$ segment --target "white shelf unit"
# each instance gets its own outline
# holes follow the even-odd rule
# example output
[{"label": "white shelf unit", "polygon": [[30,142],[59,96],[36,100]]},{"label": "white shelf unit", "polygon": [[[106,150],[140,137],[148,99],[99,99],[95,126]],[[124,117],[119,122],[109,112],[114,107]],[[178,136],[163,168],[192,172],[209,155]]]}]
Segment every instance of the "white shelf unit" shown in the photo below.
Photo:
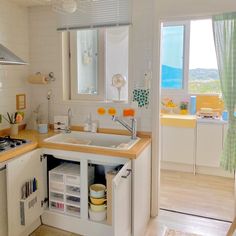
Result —
[{"label": "white shelf unit", "polygon": [[[64,163],[49,171],[49,209],[56,212],[65,214],[77,217],[80,217],[80,205],[81,201],[80,196],[80,164]],[[90,178],[94,178],[94,168],[91,167],[89,173]]]}]

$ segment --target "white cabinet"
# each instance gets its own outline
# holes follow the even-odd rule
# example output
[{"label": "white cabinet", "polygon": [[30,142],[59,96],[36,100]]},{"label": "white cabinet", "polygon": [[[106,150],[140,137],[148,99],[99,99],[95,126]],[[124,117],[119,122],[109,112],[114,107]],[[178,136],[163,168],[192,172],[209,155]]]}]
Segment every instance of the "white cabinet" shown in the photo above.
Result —
[{"label": "white cabinet", "polygon": [[194,163],[195,147],[195,128],[176,127],[168,126],[162,126],[162,138],[161,136],[162,142],[162,161],[183,164],[189,164],[193,165]]},{"label": "white cabinet", "polygon": [[[7,164],[7,195],[8,217],[8,236],[24,236],[29,234],[31,225],[35,223],[35,222],[44,211],[44,206],[42,203],[46,197],[45,188],[46,183],[44,177],[44,172],[43,163],[40,156],[40,150],[36,150],[23,155]],[[30,180],[35,178],[37,181],[37,191],[31,194],[26,198],[21,194],[27,190],[23,190],[23,186]]]},{"label": "white cabinet", "polygon": [[221,124],[207,123],[199,123],[197,126],[197,145],[196,160],[196,164],[197,166],[218,167],[220,166],[220,156],[222,151],[223,145],[223,125]]},{"label": "white cabinet", "polygon": [[[40,225],[39,217],[42,216],[42,223],[60,228],[72,232],[83,235],[94,236],[102,236],[106,235],[113,236],[132,236],[132,200],[136,208],[138,204],[142,204],[139,199],[135,200],[131,199],[131,190],[132,192],[131,179],[133,173],[129,174],[132,167],[130,159],[115,157],[110,157],[93,154],[54,150],[50,149],[45,150],[37,149],[10,161],[7,165],[7,176],[8,216],[9,236],[23,236],[27,235]],[[71,161],[80,165],[80,211],[78,215],[68,214],[57,212],[50,208],[48,202],[48,197],[50,193],[48,190],[48,176],[49,167],[47,159],[53,157],[61,162],[66,161]],[[112,200],[112,225],[106,224],[106,222],[94,222],[89,219],[88,210],[88,197],[89,177],[88,179],[89,166],[94,164],[108,165],[110,164],[123,166],[112,180],[112,191],[113,195]],[[143,232],[147,224],[147,214],[149,221],[150,211],[150,164],[143,165],[146,180],[141,181],[139,187],[144,187],[149,191],[145,197],[149,201],[144,199],[144,204],[145,210],[143,218],[139,216],[139,220],[135,220],[136,224],[139,223]],[[37,179],[37,190],[25,198],[23,187],[28,180]],[[148,164],[150,161],[150,156],[144,157],[150,154],[150,145],[142,159],[146,159]],[[53,176],[52,178],[59,180],[60,176]],[[135,165],[140,169],[140,163]],[[52,199],[59,196],[55,195],[50,198]],[[50,156],[42,155],[42,153],[51,155]],[[134,186],[138,187],[137,181]]]},{"label": "white cabinet", "polygon": [[0,166],[0,235],[2,236],[7,235],[7,202],[6,185],[6,170],[5,165]]}]

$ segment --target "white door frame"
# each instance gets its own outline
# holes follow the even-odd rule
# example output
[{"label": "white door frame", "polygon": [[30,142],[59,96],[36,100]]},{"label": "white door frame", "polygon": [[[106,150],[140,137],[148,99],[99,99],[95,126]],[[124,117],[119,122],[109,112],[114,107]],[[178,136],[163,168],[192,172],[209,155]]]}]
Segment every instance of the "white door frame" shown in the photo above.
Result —
[{"label": "white door frame", "polygon": [[152,66],[153,68],[152,91],[152,190],[151,197],[152,195],[151,206],[151,216],[153,217],[157,216],[159,212],[160,188],[160,150],[160,146],[161,148],[160,141],[160,31],[161,27],[160,20],[157,13],[158,5],[158,1],[154,1],[153,14],[154,19],[153,28],[153,62]]},{"label": "white door frame", "polygon": [[[153,53],[152,57],[153,61],[152,68],[153,66],[152,87],[152,137],[152,165],[151,169],[152,173],[152,179],[151,202],[151,216],[154,217],[159,214],[160,202],[160,172],[161,168],[160,164],[161,160],[161,144],[160,146],[161,141],[160,128],[161,128],[160,123],[160,114],[161,88],[160,77],[161,71],[160,56],[161,28],[161,24],[165,19],[161,19],[158,15],[158,5],[157,1],[154,1],[153,12],[154,23],[153,24]],[[234,217],[236,217],[236,173],[235,171],[234,194],[235,198],[234,205]],[[210,18],[213,13],[210,16],[208,12],[207,14],[202,14],[198,16],[194,15],[191,19]],[[190,16],[186,17],[182,17],[182,20],[190,19]],[[176,21],[177,19],[181,19],[181,17],[176,17]]]}]

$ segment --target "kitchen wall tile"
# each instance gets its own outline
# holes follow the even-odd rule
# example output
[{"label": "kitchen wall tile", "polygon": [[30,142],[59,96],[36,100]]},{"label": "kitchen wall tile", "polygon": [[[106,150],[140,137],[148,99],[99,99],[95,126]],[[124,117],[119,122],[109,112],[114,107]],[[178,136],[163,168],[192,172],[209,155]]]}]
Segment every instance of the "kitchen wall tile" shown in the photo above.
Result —
[{"label": "kitchen wall tile", "polygon": [[[29,27],[28,9],[25,7],[21,7],[7,0],[0,0],[0,43],[9,48],[17,55],[28,62],[29,60],[29,37],[28,33]],[[0,114],[6,115],[6,111],[11,113],[16,111],[16,94],[20,94],[22,93],[26,94],[27,100],[27,104],[26,121],[30,113],[29,92],[29,87],[27,83],[26,84],[26,79],[29,73],[29,66],[12,66],[0,65]],[[0,124],[0,129],[8,127],[8,123],[3,120],[2,124]]]}]

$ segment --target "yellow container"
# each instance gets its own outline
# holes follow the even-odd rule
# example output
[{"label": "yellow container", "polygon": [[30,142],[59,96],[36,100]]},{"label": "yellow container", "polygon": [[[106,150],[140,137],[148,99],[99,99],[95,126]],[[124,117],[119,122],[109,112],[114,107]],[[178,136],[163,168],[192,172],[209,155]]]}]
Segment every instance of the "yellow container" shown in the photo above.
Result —
[{"label": "yellow container", "polygon": [[106,200],[105,198],[96,198],[90,197],[91,203],[95,205],[99,205],[103,204]]}]

